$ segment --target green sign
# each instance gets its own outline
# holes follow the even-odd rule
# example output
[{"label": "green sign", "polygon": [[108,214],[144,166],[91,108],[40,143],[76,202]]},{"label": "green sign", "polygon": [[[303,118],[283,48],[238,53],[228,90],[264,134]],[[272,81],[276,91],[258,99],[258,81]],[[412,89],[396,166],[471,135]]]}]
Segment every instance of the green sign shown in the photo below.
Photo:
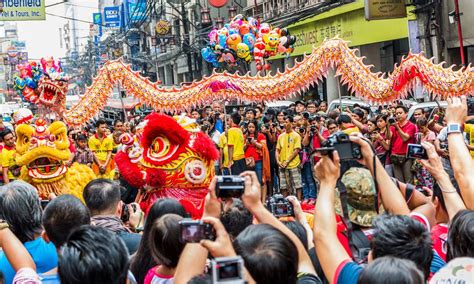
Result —
[{"label": "green sign", "polygon": [[3,0],[3,10],[0,14],[0,21],[25,21],[44,20],[46,19],[45,10],[45,0]]},{"label": "green sign", "polygon": [[386,41],[399,39],[408,37],[408,18],[393,19],[373,21],[366,21],[364,11],[364,0],[359,0],[349,4],[343,5],[289,26],[288,27],[289,32],[297,38],[294,47],[294,51],[290,56],[295,56],[312,52],[313,46],[318,46],[322,44],[324,39],[328,39],[338,36],[342,39],[349,41],[349,46],[357,46]]}]

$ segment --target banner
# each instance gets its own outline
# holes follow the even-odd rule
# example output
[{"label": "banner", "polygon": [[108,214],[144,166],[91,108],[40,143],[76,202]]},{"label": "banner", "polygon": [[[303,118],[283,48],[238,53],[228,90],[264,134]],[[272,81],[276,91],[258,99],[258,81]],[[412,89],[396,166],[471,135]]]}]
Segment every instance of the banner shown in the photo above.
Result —
[{"label": "banner", "polygon": [[112,6],[110,7],[104,7],[104,23],[106,27],[120,27],[120,7],[116,6]]},{"label": "banner", "polygon": [[142,21],[146,19],[146,3],[147,5],[146,0],[138,0],[136,1],[138,2],[134,3],[129,2],[128,5],[129,17],[129,21],[133,23],[134,22],[138,22]]},{"label": "banner", "polygon": [[3,0],[3,10],[0,14],[0,21],[25,21],[44,20],[46,19],[45,12],[45,0]]}]

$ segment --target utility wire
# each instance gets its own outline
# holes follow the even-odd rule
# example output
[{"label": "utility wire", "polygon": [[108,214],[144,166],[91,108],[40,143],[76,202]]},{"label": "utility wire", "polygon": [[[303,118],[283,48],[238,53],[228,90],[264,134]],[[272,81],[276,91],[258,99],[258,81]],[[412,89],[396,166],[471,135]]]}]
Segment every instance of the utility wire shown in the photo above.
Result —
[{"label": "utility wire", "polygon": [[[85,20],[78,19],[70,17],[59,15],[51,13],[46,12],[46,15],[57,17],[69,20],[80,22],[92,24],[94,24],[93,22]],[[104,26],[103,24],[102,26]]]}]

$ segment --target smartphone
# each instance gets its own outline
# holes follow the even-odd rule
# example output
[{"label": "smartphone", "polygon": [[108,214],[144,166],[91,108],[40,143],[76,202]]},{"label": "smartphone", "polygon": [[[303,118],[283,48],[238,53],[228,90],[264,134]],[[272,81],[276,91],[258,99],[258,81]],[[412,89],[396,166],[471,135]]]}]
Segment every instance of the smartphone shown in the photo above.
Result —
[{"label": "smartphone", "polygon": [[408,149],[406,157],[408,158],[419,159],[423,159],[427,160],[428,158],[428,156],[426,150],[419,144],[408,144]]},{"label": "smartphone", "polygon": [[215,235],[214,228],[209,224],[205,223],[200,220],[185,219],[179,222],[180,226],[180,243],[198,243],[204,239],[215,240]]},{"label": "smartphone", "polygon": [[232,176],[217,176],[216,193],[217,197],[222,198],[240,198],[244,192],[245,188],[244,187],[244,179],[239,176]]}]

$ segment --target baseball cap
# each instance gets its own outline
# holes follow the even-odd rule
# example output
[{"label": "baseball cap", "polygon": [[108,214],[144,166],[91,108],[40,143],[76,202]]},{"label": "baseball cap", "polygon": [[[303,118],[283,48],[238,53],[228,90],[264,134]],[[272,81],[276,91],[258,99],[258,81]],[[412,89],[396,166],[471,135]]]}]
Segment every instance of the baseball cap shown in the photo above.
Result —
[{"label": "baseball cap", "polygon": [[[352,167],[344,173],[341,179],[342,183],[345,185],[347,192],[347,204],[350,222],[365,227],[372,227],[372,222],[378,214],[374,207],[376,190],[374,181],[370,172],[370,171],[364,168]],[[336,213],[343,217],[343,214],[340,197],[339,189],[338,188],[335,207]]]}]

